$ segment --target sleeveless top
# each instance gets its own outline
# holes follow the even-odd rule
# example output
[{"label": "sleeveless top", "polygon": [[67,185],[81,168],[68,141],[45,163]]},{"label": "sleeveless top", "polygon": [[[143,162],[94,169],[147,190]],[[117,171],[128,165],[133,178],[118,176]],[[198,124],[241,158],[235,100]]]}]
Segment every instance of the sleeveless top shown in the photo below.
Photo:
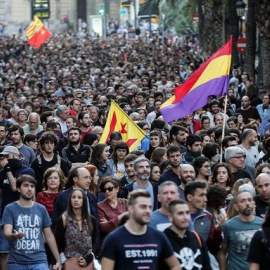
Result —
[{"label": "sleeveless top", "polygon": [[82,230],[79,229],[77,221],[72,219],[71,217],[66,214],[66,221],[65,242],[65,255],[67,258],[72,257],[80,257],[80,256],[84,257],[90,254],[92,250],[92,238],[89,233],[87,220],[84,220],[82,226]]}]

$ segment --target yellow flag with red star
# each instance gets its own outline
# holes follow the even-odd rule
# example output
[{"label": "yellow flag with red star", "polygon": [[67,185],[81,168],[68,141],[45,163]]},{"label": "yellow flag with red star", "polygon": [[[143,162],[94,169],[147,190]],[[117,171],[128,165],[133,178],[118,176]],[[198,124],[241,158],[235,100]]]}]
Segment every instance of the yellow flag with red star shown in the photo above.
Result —
[{"label": "yellow flag with red star", "polygon": [[121,133],[123,142],[126,142],[130,150],[131,151],[135,150],[145,135],[144,131],[138,126],[133,121],[112,99],[110,110],[107,119],[105,127],[103,133],[99,142],[101,143],[105,143],[107,142],[109,138],[111,133],[116,131]]}]

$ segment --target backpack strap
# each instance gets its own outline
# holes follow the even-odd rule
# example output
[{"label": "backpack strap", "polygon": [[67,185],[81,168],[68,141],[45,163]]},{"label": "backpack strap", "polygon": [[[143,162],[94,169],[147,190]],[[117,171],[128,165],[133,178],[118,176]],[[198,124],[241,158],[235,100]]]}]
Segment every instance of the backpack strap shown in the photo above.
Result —
[{"label": "backpack strap", "polygon": [[39,169],[41,169],[42,162],[41,157],[40,155],[37,155],[37,157]]},{"label": "backpack strap", "polygon": [[59,166],[60,168],[61,166],[61,158],[59,154],[57,154],[57,163]]},{"label": "backpack strap", "polygon": [[196,231],[192,231],[193,233],[196,237],[199,244],[200,248],[202,248],[202,242],[200,237]]}]

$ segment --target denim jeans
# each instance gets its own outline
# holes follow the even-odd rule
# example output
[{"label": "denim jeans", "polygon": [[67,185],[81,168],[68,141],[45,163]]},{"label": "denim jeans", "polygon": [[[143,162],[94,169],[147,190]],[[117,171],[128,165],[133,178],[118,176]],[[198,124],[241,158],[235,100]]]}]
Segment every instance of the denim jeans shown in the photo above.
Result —
[{"label": "denim jeans", "polygon": [[8,264],[8,270],[49,270],[48,264],[46,263],[41,263],[39,264],[30,264],[26,265],[18,264]]}]

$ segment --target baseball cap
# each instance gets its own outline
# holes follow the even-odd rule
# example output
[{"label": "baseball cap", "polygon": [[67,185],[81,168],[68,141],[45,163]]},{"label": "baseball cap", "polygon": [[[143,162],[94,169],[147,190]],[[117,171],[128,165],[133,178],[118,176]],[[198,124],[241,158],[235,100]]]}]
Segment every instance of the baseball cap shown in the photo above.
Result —
[{"label": "baseball cap", "polygon": [[13,146],[5,146],[5,147],[1,153],[0,154],[1,155],[7,155],[11,153],[14,154],[20,154],[19,150],[15,147]]}]

